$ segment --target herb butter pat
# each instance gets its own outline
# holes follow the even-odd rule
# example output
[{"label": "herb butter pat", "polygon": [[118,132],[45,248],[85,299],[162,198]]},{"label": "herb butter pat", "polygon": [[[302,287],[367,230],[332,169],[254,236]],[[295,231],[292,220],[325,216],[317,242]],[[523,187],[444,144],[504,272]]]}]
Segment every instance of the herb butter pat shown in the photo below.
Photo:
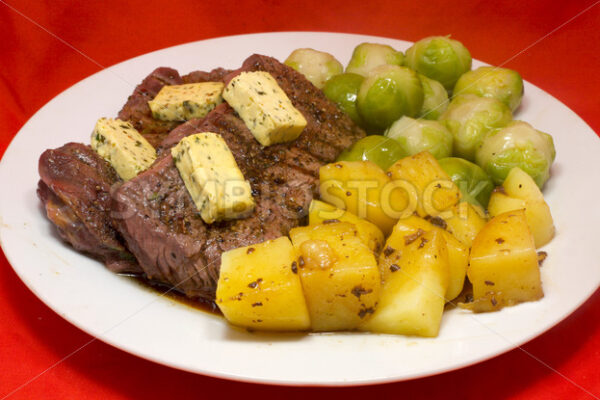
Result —
[{"label": "herb butter pat", "polygon": [[209,224],[219,220],[241,218],[251,213],[255,206],[249,183],[246,181],[226,143],[220,135],[210,132],[205,132],[189,136],[181,140],[171,151],[175,163],[190,195],[200,213],[201,218]]},{"label": "herb butter pat", "polygon": [[155,119],[170,121],[182,121],[197,118],[202,118],[223,101],[222,95],[224,84],[220,82],[204,82],[188,84],[164,86],[152,101],[148,102],[150,108]]},{"label": "herb butter pat", "polygon": [[307,124],[306,119],[295,107],[276,81],[269,73],[262,71],[243,72],[231,80],[223,92],[223,97],[238,114],[255,137],[263,146],[292,141],[298,137]]},{"label": "herb butter pat", "polygon": [[100,118],[97,122],[91,138],[91,146],[96,152],[113,166],[119,176],[124,180],[129,180],[148,168],[156,160],[156,151],[152,146],[129,122],[117,119]]}]

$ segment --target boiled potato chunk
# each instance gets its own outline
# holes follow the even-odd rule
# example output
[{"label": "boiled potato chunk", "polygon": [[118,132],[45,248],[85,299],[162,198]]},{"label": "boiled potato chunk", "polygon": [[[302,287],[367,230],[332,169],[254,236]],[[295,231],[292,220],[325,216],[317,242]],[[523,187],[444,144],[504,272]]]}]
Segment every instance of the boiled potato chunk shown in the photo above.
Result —
[{"label": "boiled potato chunk", "polygon": [[290,231],[290,237],[300,257],[298,270],[307,303],[313,330],[320,331],[350,330],[355,328],[373,313],[379,296],[381,280],[376,260],[371,250],[362,242],[354,225],[346,222],[338,222],[312,226],[295,228]]},{"label": "boiled potato chunk", "polygon": [[502,185],[507,194],[512,197],[528,200],[544,200],[543,194],[531,176],[518,167],[514,167],[508,174]]},{"label": "boiled potato chunk", "polygon": [[533,234],[536,248],[538,248],[543,246],[551,241],[555,234],[555,229],[552,216],[548,205],[544,200],[539,201],[526,201],[525,211],[528,223]]},{"label": "boiled potato chunk", "polygon": [[543,194],[530,176],[519,168],[515,167],[509,173],[500,190],[496,190],[492,194],[488,208],[490,215],[494,216],[509,211],[520,209],[525,209],[527,220],[534,237],[536,249],[548,243],[554,237],[555,231],[553,219],[548,206],[544,199]]},{"label": "boiled potato chunk", "polygon": [[397,264],[401,251],[400,249],[405,245],[405,241],[418,234],[419,230],[426,232],[434,230],[440,232],[445,241],[448,257],[448,287],[445,296],[447,301],[451,301],[459,295],[463,289],[468,262],[469,250],[465,245],[448,232],[442,229],[443,221],[438,217],[432,218],[428,221],[415,215],[408,218],[399,220],[390,236],[387,240],[379,259],[380,272],[385,282],[387,277],[395,268],[392,264]]},{"label": "boiled potato chunk", "polygon": [[468,264],[469,250],[465,245],[450,234],[444,234],[445,239],[448,252],[449,272],[449,277],[448,286],[445,297],[447,301],[451,301],[457,297],[462,292],[466,275],[466,272]]},{"label": "boiled potato chunk", "polygon": [[366,245],[375,253],[379,253],[384,243],[384,236],[380,229],[372,223],[353,214],[348,211],[340,209],[334,206],[318,200],[312,200],[309,210],[309,225],[316,225],[324,223],[337,222],[348,222],[355,225],[359,236]]},{"label": "boiled potato chunk", "polygon": [[491,217],[494,217],[501,214],[505,213],[509,211],[517,210],[526,209],[527,202],[525,200],[508,196],[504,191],[502,187],[498,187],[492,194],[488,207],[488,211]]},{"label": "boiled potato chunk", "polygon": [[340,161],[320,167],[320,195],[323,200],[335,206],[349,211],[353,214],[374,224],[386,235],[390,233],[396,221],[403,216],[410,215],[413,211],[410,207],[407,194],[402,187],[395,186],[383,170],[373,162],[367,161]]},{"label": "boiled potato chunk", "polygon": [[481,229],[485,226],[487,219],[484,210],[467,202],[462,202],[452,207],[452,215],[448,218],[444,218],[446,225],[446,229],[459,240],[464,243],[467,247],[471,247],[473,241]]},{"label": "boiled potato chunk", "polygon": [[277,239],[228,251],[222,254],[220,272],[216,293],[216,303],[228,321],[234,325],[263,330],[293,331],[310,329],[310,319],[297,269],[298,261],[296,251],[287,237],[282,237]]},{"label": "boiled potato chunk", "polygon": [[424,233],[421,229],[418,234],[403,237],[404,242],[399,243],[401,254],[394,265],[392,273],[387,276],[382,288],[378,306],[371,319],[362,324],[360,329],[374,332],[431,337],[437,336],[443,313],[448,282],[448,257],[444,238],[440,231],[434,230]]},{"label": "boiled potato chunk", "polygon": [[413,187],[418,199],[416,210],[419,216],[424,217],[428,215],[449,215],[451,207],[458,203],[461,197],[460,190],[452,181],[433,156],[429,152],[425,151],[397,161],[387,170],[393,181],[407,182]]},{"label": "boiled potato chunk", "polygon": [[488,209],[491,216],[495,216],[513,210],[524,209],[528,223],[533,234],[536,247],[536,249],[550,242],[554,235],[555,231],[552,217],[548,206],[546,202],[542,200],[525,200],[511,197],[499,191],[495,191],[490,198]]},{"label": "boiled potato chunk", "polygon": [[529,228],[524,210],[515,210],[498,215],[490,220],[477,236],[473,243],[467,275],[473,286],[473,303],[467,303],[466,307],[478,312],[485,311],[493,311],[522,302],[537,300],[543,296],[538,260],[533,237]]}]

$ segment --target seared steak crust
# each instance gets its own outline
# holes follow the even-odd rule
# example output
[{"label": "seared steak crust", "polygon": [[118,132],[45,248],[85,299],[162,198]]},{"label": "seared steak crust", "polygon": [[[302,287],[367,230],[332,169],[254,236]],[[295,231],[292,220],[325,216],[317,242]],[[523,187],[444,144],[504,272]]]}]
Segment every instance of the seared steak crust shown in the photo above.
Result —
[{"label": "seared steak crust", "polygon": [[110,187],[119,180],[114,169],[94,151],[88,146],[76,143],[69,143],[59,148],[45,151],[39,159],[39,171],[41,179],[38,185],[38,195],[44,205],[48,218],[56,225],[59,235],[76,249],[90,254],[104,261],[111,270],[118,272],[139,272],[139,268],[133,257],[122,244],[119,236],[113,227],[110,215],[111,209]]}]

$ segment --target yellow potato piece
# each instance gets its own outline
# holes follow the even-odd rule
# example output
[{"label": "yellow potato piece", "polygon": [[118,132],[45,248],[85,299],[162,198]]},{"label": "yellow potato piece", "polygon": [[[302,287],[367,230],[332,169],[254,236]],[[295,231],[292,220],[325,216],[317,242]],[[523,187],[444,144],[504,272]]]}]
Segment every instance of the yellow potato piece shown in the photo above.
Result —
[{"label": "yellow potato piece", "polygon": [[222,254],[220,273],[216,294],[216,303],[228,321],[235,325],[262,330],[293,331],[310,329],[310,320],[298,272],[298,261],[296,251],[287,237],[282,237],[277,239],[228,251]]},{"label": "yellow potato piece", "polygon": [[541,247],[551,241],[555,234],[555,229],[553,219],[548,205],[545,201],[541,191],[530,176],[519,168],[515,167],[509,173],[506,179],[503,183],[502,188],[493,192],[488,205],[488,210],[491,216],[495,216],[508,211],[520,209],[525,209],[527,220],[534,237],[536,248]]},{"label": "yellow potato piece", "polygon": [[504,181],[502,185],[505,191],[509,196],[526,200],[544,200],[543,194],[531,176],[519,168],[514,166],[511,170]]},{"label": "yellow potato piece", "polygon": [[407,236],[414,235],[420,230],[425,232],[432,231],[438,231],[444,239],[446,246],[448,255],[449,273],[448,287],[445,296],[447,301],[450,301],[457,297],[462,291],[464,284],[468,262],[469,250],[466,246],[451,234],[440,227],[439,225],[443,226],[443,221],[435,217],[431,219],[432,223],[422,218],[415,216],[399,220],[390,236],[387,240],[379,259],[380,271],[384,281],[393,269],[392,264],[396,263],[401,251],[394,251],[402,248]]},{"label": "yellow potato piece", "polygon": [[372,252],[360,239],[355,225],[345,222],[339,222],[312,226],[295,228],[290,231],[290,236],[297,251],[300,255],[299,272],[310,315],[313,330],[320,331],[351,330],[355,328],[373,313],[379,296],[381,281],[376,260]]},{"label": "yellow potato piece", "polygon": [[378,306],[371,319],[362,324],[359,329],[373,332],[434,337],[438,334],[443,313],[448,282],[448,257],[445,242],[440,231],[432,230],[418,235],[410,235],[401,249],[401,256],[395,265],[393,272],[387,276],[382,288]]},{"label": "yellow potato piece", "polygon": [[318,200],[312,200],[309,210],[309,225],[317,225],[326,222],[335,222],[333,221],[348,222],[354,224],[358,232],[358,235],[369,248],[375,253],[379,253],[384,243],[384,237],[382,232],[376,225],[364,219],[360,218],[346,210],[340,209],[334,206]]},{"label": "yellow potato piece", "polygon": [[429,152],[425,151],[399,160],[388,169],[388,173],[394,181],[408,183],[413,189],[412,191],[417,194],[418,198],[417,206],[416,210],[419,216],[424,217],[428,215],[434,216],[439,215],[448,217],[451,207],[458,203],[461,197],[459,188],[452,182],[450,178],[441,167],[437,161]]},{"label": "yellow potato piece", "polygon": [[390,233],[396,221],[400,218],[412,214],[416,206],[416,197],[414,204],[410,203],[410,198],[401,183],[398,185],[392,182],[389,176],[377,165],[369,161],[341,161],[320,167],[320,193],[322,200],[339,208],[347,210],[359,217],[367,220],[374,224],[386,235]]},{"label": "yellow potato piece", "polygon": [[446,228],[451,234],[470,248],[473,241],[479,232],[487,222],[485,211],[478,207],[466,202],[462,202],[452,207],[450,217],[444,219],[446,223]]},{"label": "yellow potato piece", "polygon": [[476,311],[493,311],[522,302],[537,300],[543,297],[543,293],[537,256],[533,236],[528,226],[524,210],[516,210],[500,214],[490,220],[480,232],[473,243],[467,275],[473,286],[473,293],[474,301],[463,306]]}]

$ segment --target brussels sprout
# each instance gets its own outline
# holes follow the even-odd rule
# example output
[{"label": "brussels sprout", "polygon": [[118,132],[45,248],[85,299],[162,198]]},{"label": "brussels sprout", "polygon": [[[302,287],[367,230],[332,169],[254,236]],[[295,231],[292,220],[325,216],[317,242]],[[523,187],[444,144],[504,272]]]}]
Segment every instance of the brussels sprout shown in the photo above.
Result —
[{"label": "brussels sprout", "polygon": [[471,69],[472,60],[469,51],[458,41],[442,36],[434,36],[422,39],[417,42],[406,51],[405,65],[432,79],[439,81],[445,87],[447,91],[451,91],[461,75]]},{"label": "brussels sprout", "polygon": [[364,122],[360,116],[357,109],[356,102],[359,89],[365,77],[352,73],[343,73],[333,77],[327,81],[323,89],[324,94],[331,100],[336,103],[341,110],[348,114],[353,121],[358,125],[364,127]]},{"label": "brussels sprout", "polygon": [[483,66],[475,70],[469,71],[462,75],[455,85],[453,93],[454,95],[471,93],[480,96],[494,98],[504,103],[513,111],[519,106],[524,93],[523,81],[519,73],[513,70],[502,68]]},{"label": "brussels sprout", "polygon": [[455,97],[450,103],[446,111],[441,115],[439,120],[443,121],[454,137],[454,155],[472,161],[475,159],[475,150],[485,135],[487,133],[493,129],[502,127],[508,124],[512,119],[512,113],[508,107],[496,99],[484,97],[469,94]]},{"label": "brussels sprout", "polygon": [[521,121],[513,121],[505,127],[490,132],[481,143],[476,152],[476,161],[490,176],[496,184],[502,184],[510,170],[514,167],[518,167],[529,174],[540,188],[548,180],[550,167],[556,156],[552,135],[536,130],[528,123]]},{"label": "brussels sprout", "polygon": [[319,88],[323,88],[326,81],[332,77],[343,72],[343,65],[331,54],[308,48],[301,48],[293,51],[284,63],[301,73],[314,85]]},{"label": "brussels sprout", "polygon": [[495,186],[492,180],[483,169],[477,165],[462,158],[449,157],[438,160],[441,167],[450,177],[453,182],[458,186],[461,192],[463,200],[475,205],[487,208],[490,196]]},{"label": "brussels sprout", "polygon": [[390,46],[382,44],[370,43],[363,43],[355,47],[351,58],[346,68],[345,72],[359,74],[366,77],[373,69],[381,65],[402,65],[404,61],[404,57],[403,53],[394,49]]},{"label": "brussels sprout", "polygon": [[365,122],[376,129],[383,130],[404,115],[415,117],[421,109],[423,102],[423,91],[421,83],[416,72],[408,68],[394,65],[383,65],[372,70],[370,75],[362,82],[358,95],[357,104],[359,113]]},{"label": "brussels sprout", "polygon": [[443,112],[447,109],[449,101],[447,92],[441,83],[425,76],[419,73],[419,77],[423,88],[424,100],[419,116],[422,118],[430,120],[437,120]]},{"label": "brussels sprout", "polygon": [[423,151],[429,151],[436,159],[448,157],[452,154],[452,150],[453,136],[444,125],[437,121],[433,121],[420,119],[415,119],[404,116],[393,123],[385,132],[385,136],[395,139],[400,145],[403,150],[409,155],[413,155]]},{"label": "brussels sprout", "polygon": [[408,156],[395,140],[384,136],[376,135],[370,135],[356,142],[349,148],[340,154],[337,161],[372,161],[384,170],[386,170],[398,160]]}]

